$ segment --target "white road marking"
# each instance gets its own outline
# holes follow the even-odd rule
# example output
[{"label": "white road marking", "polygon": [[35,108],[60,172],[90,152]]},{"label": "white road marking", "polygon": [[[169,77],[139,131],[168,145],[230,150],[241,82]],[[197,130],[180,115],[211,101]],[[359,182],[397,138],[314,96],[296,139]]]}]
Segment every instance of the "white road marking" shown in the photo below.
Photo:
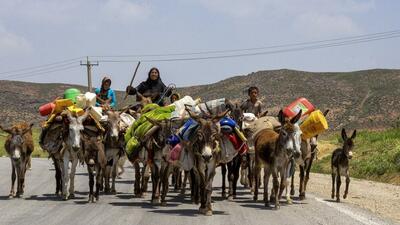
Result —
[{"label": "white road marking", "polygon": [[317,197],[314,197],[316,201],[323,203],[337,210],[342,213],[343,213],[360,222],[363,224],[368,225],[382,225],[387,224],[382,221],[379,221],[379,223],[372,221],[372,219],[369,219],[358,213],[353,212],[350,210],[342,206],[338,203],[329,202]]}]

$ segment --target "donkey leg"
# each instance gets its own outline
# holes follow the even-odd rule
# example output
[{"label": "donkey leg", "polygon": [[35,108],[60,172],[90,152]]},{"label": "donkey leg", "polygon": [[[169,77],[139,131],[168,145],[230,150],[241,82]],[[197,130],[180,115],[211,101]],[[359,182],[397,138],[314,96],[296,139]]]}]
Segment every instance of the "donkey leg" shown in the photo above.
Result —
[{"label": "donkey leg", "polygon": [[228,170],[228,180],[229,184],[228,193],[228,200],[232,201],[233,199],[233,183],[234,177],[233,168],[234,170],[233,166],[234,166],[232,162],[231,162],[227,164]]},{"label": "donkey leg", "polygon": [[159,174],[159,169],[155,162],[154,164],[153,162],[151,169],[152,168],[151,172],[152,184],[152,204],[158,204],[160,203],[159,192],[160,183],[159,180],[160,175]]},{"label": "donkey leg", "polygon": [[11,188],[9,196],[9,198],[13,198],[15,195],[14,189],[16,177],[16,169],[14,164],[12,160],[11,159],[12,167],[11,183]]},{"label": "donkey leg", "polygon": [[305,179],[304,175],[305,175],[304,167],[302,166],[300,166],[300,179],[299,192],[299,196],[300,200],[304,200],[305,198],[305,189],[304,191],[305,183]]},{"label": "donkey leg", "polygon": [[274,209],[279,209],[280,207],[278,195],[279,195],[279,183],[277,171],[274,168],[274,171],[272,173],[273,179],[273,183],[274,199],[275,205]]},{"label": "donkey leg", "polygon": [[208,179],[207,183],[206,192],[207,196],[206,203],[207,210],[205,214],[207,216],[211,216],[212,214],[212,203],[211,205],[212,200],[211,195],[212,197],[212,187],[213,179],[215,175],[215,168],[210,168],[211,172],[207,175]]},{"label": "donkey leg", "polygon": [[254,181],[255,181],[253,186],[254,190],[254,193],[253,200],[256,201],[258,200],[258,191],[260,171],[261,170],[257,165],[254,171]]},{"label": "donkey leg", "polygon": [[76,169],[78,162],[78,158],[76,157],[74,157],[73,161],[72,161],[70,177],[70,189],[69,187],[70,198],[74,198],[75,197],[74,188],[74,179],[76,171]]},{"label": "donkey leg", "polygon": [[99,199],[99,194],[102,182],[102,177],[103,177],[102,173],[104,173],[105,168],[100,167],[100,165],[97,165],[96,168],[96,186],[95,201],[98,201]]},{"label": "donkey leg", "polygon": [[236,161],[233,173],[234,176],[233,181],[233,198],[236,198],[237,183],[238,183],[240,172],[240,170],[241,162],[240,157],[237,162]]},{"label": "donkey leg", "polygon": [[70,155],[68,150],[65,150],[63,158],[62,173],[63,178],[63,183],[62,196],[63,200],[67,200],[69,196],[68,190],[69,176],[69,155]]},{"label": "donkey leg", "polygon": [[93,169],[95,169],[91,166],[87,165],[87,169],[89,177],[89,195],[88,202],[90,203],[94,201],[94,196],[92,195],[94,195],[93,191],[94,183],[94,178]]},{"label": "donkey leg", "polygon": [[[227,170],[226,165],[226,164],[221,164],[222,178],[222,197],[225,198],[226,198],[226,177],[225,179]],[[229,171],[228,173],[228,183],[229,181]]]},{"label": "donkey leg", "polygon": [[169,177],[171,173],[173,173],[174,170],[173,170],[171,165],[168,162],[167,165],[162,169],[161,178],[161,183],[163,187],[162,189],[161,198],[161,205],[166,207],[167,203],[165,199],[168,192],[169,184]]},{"label": "donkey leg", "polygon": [[341,176],[338,170],[337,175],[336,179],[337,177],[336,191],[336,201],[339,202],[340,202],[340,192],[341,180]]},{"label": "donkey leg", "polygon": [[333,167],[332,169],[331,175],[332,181],[332,185],[331,194],[331,198],[334,199],[335,197],[335,183],[336,173]]},{"label": "donkey leg", "polygon": [[270,203],[268,195],[269,179],[271,175],[271,173],[270,169],[267,164],[264,169],[264,191],[263,198],[265,206],[266,207],[270,207]]},{"label": "donkey leg", "polygon": [[141,193],[141,176],[140,167],[139,163],[135,162],[133,164],[135,172],[134,190],[134,194],[136,197],[140,197]]},{"label": "donkey leg", "polygon": [[291,196],[294,196],[295,194],[294,180],[295,174],[295,170],[291,178],[290,193]]},{"label": "donkey leg", "polygon": [[115,186],[115,181],[117,176],[118,168],[117,169],[119,159],[118,158],[115,154],[113,161],[112,172],[112,181],[111,192],[112,194],[116,194],[117,192]]},{"label": "donkey leg", "polygon": [[350,172],[346,171],[346,185],[344,194],[343,198],[346,199],[348,194],[348,190],[350,181],[349,173]]}]

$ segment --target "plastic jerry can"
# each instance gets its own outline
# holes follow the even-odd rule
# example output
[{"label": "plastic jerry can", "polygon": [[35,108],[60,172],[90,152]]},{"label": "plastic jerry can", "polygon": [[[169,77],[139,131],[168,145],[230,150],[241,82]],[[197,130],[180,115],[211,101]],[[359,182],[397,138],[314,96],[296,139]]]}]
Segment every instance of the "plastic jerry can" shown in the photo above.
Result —
[{"label": "plastic jerry can", "polygon": [[305,116],[308,115],[315,110],[315,107],[305,98],[299,98],[286,107],[283,111],[284,115],[290,118],[291,118],[297,115],[300,110],[302,110],[302,118],[303,120]]},{"label": "plastic jerry can", "polygon": [[55,101],[55,107],[53,113],[58,114],[56,113],[61,113],[62,111],[68,107],[73,105],[73,104],[72,100],[68,99],[59,99]]},{"label": "plastic jerry can", "polygon": [[85,111],[81,108],[77,107],[73,105],[71,107],[70,105],[67,109],[73,114],[71,115],[78,117],[83,115]]},{"label": "plastic jerry can", "polygon": [[39,112],[41,116],[46,116],[52,113],[55,107],[55,104],[51,102],[52,103],[48,103],[43,105],[39,107]]},{"label": "plastic jerry can", "polygon": [[326,119],[322,112],[320,110],[316,110],[310,114],[300,126],[300,128],[303,132],[302,137],[303,139],[307,139],[315,136],[320,134],[324,132],[328,129],[328,124]]},{"label": "plastic jerry can", "polygon": [[100,121],[102,117],[102,108],[100,107],[91,107],[90,110],[90,114],[95,120]]},{"label": "plastic jerry can", "polygon": [[96,97],[97,97],[95,93],[87,92],[85,93],[86,103],[86,107],[95,106],[96,104]]},{"label": "plastic jerry can", "polygon": [[70,99],[74,104],[76,101],[76,97],[80,94],[81,94],[80,90],[79,90],[75,88],[69,88],[64,91],[64,99]]},{"label": "plastic jerry can", "polygon": [[76,96],[76,104],[74,104],[78,107],[83,109],[86,108],[86,98],[84,94],[78,94],[80,95]]}]

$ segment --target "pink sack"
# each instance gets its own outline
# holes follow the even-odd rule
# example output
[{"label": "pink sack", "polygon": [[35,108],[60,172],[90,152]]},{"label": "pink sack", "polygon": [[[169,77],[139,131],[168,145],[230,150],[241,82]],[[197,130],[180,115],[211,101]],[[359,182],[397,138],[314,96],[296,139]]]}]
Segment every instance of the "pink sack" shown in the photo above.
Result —
[{"label": "pink sack", "polygon": [[181,144],[177,144],[176,146],[171,149],[170,154],[170,160],[173,161],[179,160],[181,151],[182,151],[182,146]]}]

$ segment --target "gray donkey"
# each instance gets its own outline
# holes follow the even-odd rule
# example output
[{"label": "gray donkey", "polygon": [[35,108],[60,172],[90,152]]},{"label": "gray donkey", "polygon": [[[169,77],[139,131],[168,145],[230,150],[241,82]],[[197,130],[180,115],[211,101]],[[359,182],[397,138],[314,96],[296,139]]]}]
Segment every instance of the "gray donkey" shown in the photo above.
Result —
[{"label": "gray donkey", "polygon": [[336,201],[340,203],[340,197],[341,175],[346,176],[346,186],[343,198],[346,199],[348,192],[349,185],[350,181],[349,170],[349,161],[353,156],[352,150],[354,146],[354,140],[356,136],[356,130],[354,130],[352,135],[349,139],[348,137],[344,128],[343,127],[341,134],[343,141],[343,147],[337,149],[333,152],[331,160],[332,190],[332,194],[331,196],[333,200],[335,197],[335,178],[336,180]]},{"label": "gray donkey", "polygon": [[9,134],[6,140],[5,145],[5,149],[10,157],[12,165],[12,175],[11,177],[12,181],[10,193],[8,198],[12,198],[15,196],[14,187],[15,181],[18,177],[17,184],[17,188],[16,197],[22,196],[24,192],[25,180],[25,175],[28,163],[30,160],[34,147],[31,128],[32,128],[33,124],[29,125],[25,123],[21,123],[13,126],[12,128],[5,129],[0,126],[0,129]]},{"label": "gray donkey", "polygon": [[[81,141],[81,133],[84,129],[83,123],[90,113],[87,109],[84,115],[77,117],[72,116],[70,111],[66,110],[66,114],[69,122],[67,135],[66,135],[63,147],[61,151],[61,154],[63,158],[62,175],[62,185],[63,183],[62,194],[63,200],[67,200],[69,198],[74,198],[74,180],[76,169],[77,164],[79,159],[83,157],[81,146],[82,148]],[[70,174],[69,171],[69,164],[70,160],[72,164]],[[70,187],[67,191],[68,184],[70,181]]]}]

